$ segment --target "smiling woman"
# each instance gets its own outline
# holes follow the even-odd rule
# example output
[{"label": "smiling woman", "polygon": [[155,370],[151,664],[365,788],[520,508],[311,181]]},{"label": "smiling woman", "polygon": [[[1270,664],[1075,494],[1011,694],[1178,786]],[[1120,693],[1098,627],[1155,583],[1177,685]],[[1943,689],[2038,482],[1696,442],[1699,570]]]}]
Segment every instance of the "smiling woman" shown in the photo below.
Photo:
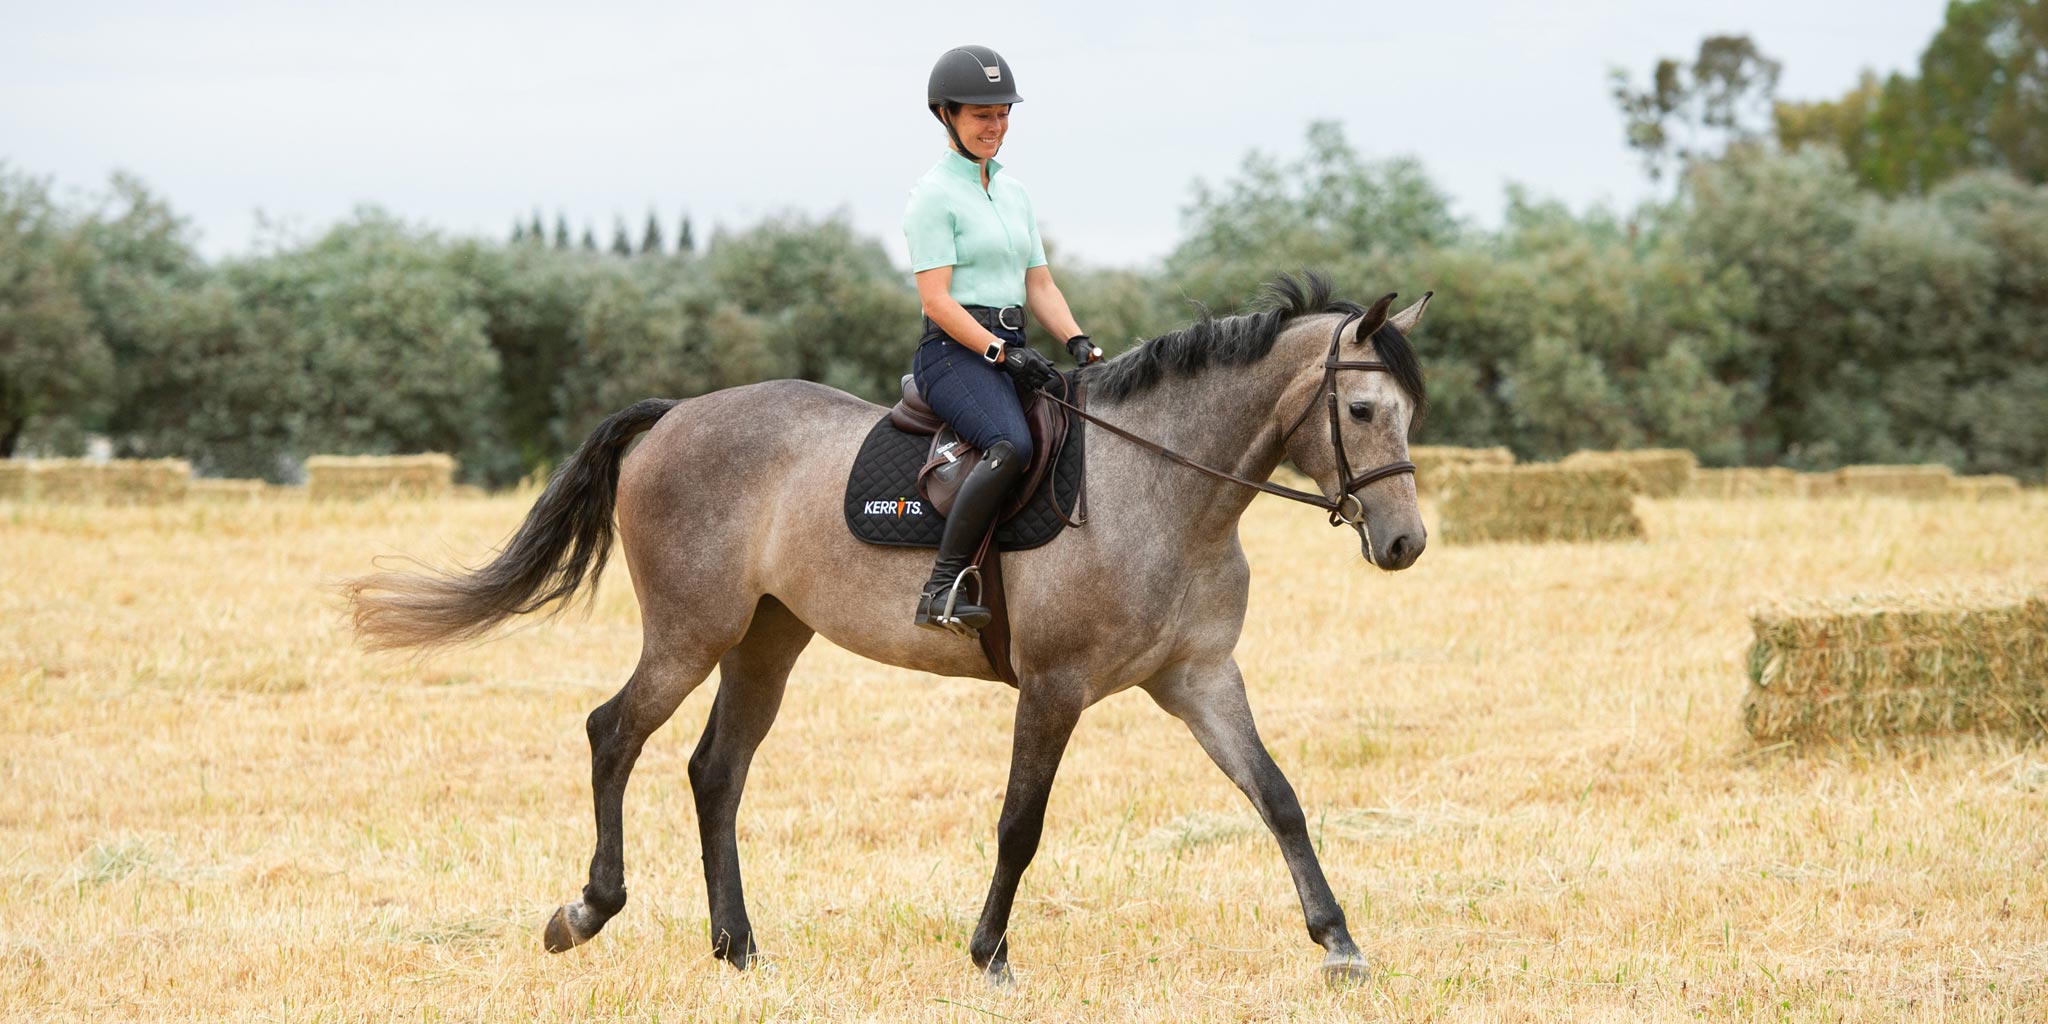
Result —
[{"label": "smiling woman", "polygon": [[1042,386],[1056,376],[1050,359],[1026,347],[1024,331],[1026,306],[1082,365],[1100,358],[1100,350],[1082,333],[1052,277],[1028,193],[995,160],[1009,129],[1012,105],[1022,100],[1006,60],[987,47],[963,46],[942,53],[928,78],[927,109],[945,128],[952,149],[914,185],[903,222],[925,319],[912,367],[916,385],[928,405],[967,442],[987,455],[964,480],[945,526],[933,570],[918,599],[914,622],[922,627],[972,634],[990,622],[990,610],[961,596],[962,580],[977,576],[973,558],[996,513],[1031,461],[1032,443],[1019,394]]}]

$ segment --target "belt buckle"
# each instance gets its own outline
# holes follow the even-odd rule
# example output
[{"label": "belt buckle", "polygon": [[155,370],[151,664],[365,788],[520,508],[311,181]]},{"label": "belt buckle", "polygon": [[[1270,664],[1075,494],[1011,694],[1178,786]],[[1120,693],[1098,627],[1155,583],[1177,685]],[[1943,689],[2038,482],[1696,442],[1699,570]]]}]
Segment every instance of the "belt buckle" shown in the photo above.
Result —
[{"label": "belt buckle", "polygon": [[[1022,330],[1025,326],[1022,306],[1007,306],[996,309],[996,319],[999,326],[1011,330]],[[1012,311],[1016,311],[1018,323],[1013,324],[1009,322],[1009,315]]]}]

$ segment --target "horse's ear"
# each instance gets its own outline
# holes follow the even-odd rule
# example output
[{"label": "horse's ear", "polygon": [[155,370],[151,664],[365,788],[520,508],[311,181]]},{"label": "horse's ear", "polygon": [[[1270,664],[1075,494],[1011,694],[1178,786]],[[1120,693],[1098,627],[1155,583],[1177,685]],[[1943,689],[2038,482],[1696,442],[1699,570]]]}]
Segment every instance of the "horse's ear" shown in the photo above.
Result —
[{"label": "horse's ear", "polygon": [[1426,292],[1422,298],[1407,308],[1389,318],[1388,322],[1392,324],[1404,335],[1412,333],[1420,321],[1434,291]]},{"label": "horse's ear", "polygon": [[1368,340],[1388,320],[1388,311],[1392,303],[1397,297],[1397,293],[1388,293],[1373,304],[1359,320],[1354,340],[1361,342]]}]

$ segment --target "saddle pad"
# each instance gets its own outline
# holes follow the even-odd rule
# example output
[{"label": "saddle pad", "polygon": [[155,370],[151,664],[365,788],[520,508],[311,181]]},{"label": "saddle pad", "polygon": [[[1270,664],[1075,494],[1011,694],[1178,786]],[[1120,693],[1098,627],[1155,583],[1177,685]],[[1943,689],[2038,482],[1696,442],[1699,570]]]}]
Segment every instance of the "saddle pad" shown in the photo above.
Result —
[{"label": "saddle pad", "polygon": [[[846,522],[855,538],[875,545],[937,548],[945,522],[920,495],[915,479],[929,452],[931,437],[900,432],[885,414],[866,436],[849,474],[844,501]],[[1070,517],[1074,514],[1082,479],[1085,425],[1076,417],[1057,461],[1031,502],[996,529],[996,545],[1003,550],[1022,550],[1039,547],[1053,539],[1065,525],[1052,503],[1055,498]]]}]

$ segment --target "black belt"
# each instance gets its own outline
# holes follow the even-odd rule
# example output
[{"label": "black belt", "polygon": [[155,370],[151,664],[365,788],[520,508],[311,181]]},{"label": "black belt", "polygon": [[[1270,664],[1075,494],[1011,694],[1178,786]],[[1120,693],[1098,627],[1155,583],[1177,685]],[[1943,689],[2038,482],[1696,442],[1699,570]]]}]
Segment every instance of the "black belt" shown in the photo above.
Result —
[{"label": "black belt", "polygon": [[992,329],[1024,330],[1025,325],[1025,311],[1023,306],[1012,306],[1001,307],[962,306],[977,322]]}]

